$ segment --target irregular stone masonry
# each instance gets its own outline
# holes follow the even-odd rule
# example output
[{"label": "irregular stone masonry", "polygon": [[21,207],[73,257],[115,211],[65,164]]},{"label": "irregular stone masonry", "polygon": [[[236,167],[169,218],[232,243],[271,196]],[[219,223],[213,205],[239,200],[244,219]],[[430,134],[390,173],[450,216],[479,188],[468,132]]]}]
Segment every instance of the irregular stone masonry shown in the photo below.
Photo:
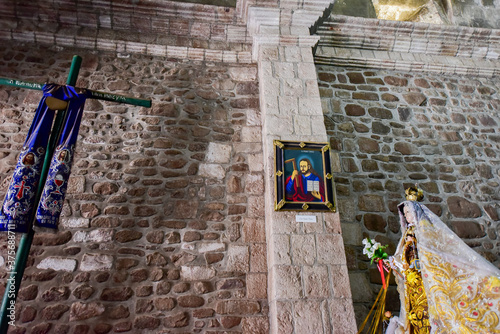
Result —
[{"label": "irregular stone masonry", "polygon": [[[41,332],[61,333],[114,332],[143,333],[221,333],[268,333],[266,244],[263,207],[264,181],[256,66],[192,61],[176,62],[164,58],[137,55],[119,59],[113,54],[88,52],[68,49],[55,54],[48,49],[12,44],[0,52],[1,75],[38,82],[47,80],[63,83],[73,53],[84,58],[77,86],[152,99],[154,106],[150,109],[93,100],[87,101],[63,215],[58,234],[36,234],[19,296],[15,326],[10,333]],[[0,190],[5,193],[18,153],[40,97],[40,92],[3,87],[0,91],[0,156]],[[6,245],[6,235],[2,233],[0,245]],[[0,272],[5,277],[6,267],[2,265]]]},{"label": "irregular stone masonry", "polygon": [[[399,220],[396,207],[404,198],[404,189],[416,183],[423,189],[425,196],[424,203],[454,230],[470,246],[491,262],[500,267],[500,219],[498,215],[500,175],[500,119],[497,112],[500,105],[499,80],[475,77],[424,75],[415,73],[349,69],[326,66],[317,66],[319,85],[331,147],[339,152],[342,170],[335,179],[348,267],[350,271],[351,287],[365,287],[351,289],[359,322],[369,309],[380,286],[380,276],[362,253],[362,238],[369,236],[384,244],[389,244],[388,253],[393,253],[400,236]],[[388,308],[397,311],[399,302],[395,288],[390,287]]]}]

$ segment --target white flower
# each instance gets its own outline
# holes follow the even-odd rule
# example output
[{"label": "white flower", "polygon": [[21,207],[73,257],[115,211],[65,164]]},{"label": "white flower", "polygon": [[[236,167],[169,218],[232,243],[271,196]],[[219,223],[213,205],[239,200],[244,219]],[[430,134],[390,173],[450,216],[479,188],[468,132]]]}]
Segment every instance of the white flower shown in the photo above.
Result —
[{"label": "white flower", "polygon": [[363,250],[363,254],[367,255],[370,258],[372,258],[374,254],[374,252],[372,242],[369,238],[364,238],[362,242],[364,246],[365,246]]},{"label": "white flower", "polygon": [[371,244],[366,244],[363,250],[363,254],[366,254],[370,252],[374,252],[371,249]]},{"label": "white flower", "polygon": [[374,254],[374,253],[369,246],[371,245],[366,245],[366,246],[363,250],[363,254],[367,255],[370,259]]}]

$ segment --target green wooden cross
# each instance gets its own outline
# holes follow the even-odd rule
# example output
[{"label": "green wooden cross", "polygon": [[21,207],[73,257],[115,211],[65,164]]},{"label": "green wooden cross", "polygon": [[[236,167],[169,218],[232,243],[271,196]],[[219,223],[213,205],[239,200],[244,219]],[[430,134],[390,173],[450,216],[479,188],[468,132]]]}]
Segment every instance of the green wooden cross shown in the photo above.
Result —
[{"label": "green wooden cross", "polygon": [[[13,323],[16,318],[11,315],[15,314],[17,293],[19,289],[26,265],[34,235],[32,223],[28,232],[22,234],[16,254],[14,269],[10,272],[0,310],[0,333],[6,333],[9,325]],[[56,141],[62,129],[62,125],[65,111],[63,110],[58,112],[52,129],[42,170],[40,181],[34,203],[38,203],[41,196],[49,168],[52,155],[56,145]],[[88,98],[111,101],[129,104],[138,106],[151,107],[151,100],[147,100],[129,97],[86,89],[90,96]],[[0,84],[18,87],[38,90],[42,90],[43,84],[29,82],[12,79],[0,78]],[[73,58],[67,81],[67,86],[75,86],[82,61],[81,57],[75,55]],[[35,213],[33,215],[32,222],[34,219]]]}]

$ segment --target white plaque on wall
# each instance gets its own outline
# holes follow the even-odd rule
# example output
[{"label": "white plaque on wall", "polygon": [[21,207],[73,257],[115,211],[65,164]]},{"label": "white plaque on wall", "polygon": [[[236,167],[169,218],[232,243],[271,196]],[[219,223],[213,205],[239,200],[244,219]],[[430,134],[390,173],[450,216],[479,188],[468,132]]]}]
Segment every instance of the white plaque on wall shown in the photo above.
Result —
[{"label": "white plaque on wall", "polygon": [[300,222],[315,223],[317,222],[317,217],[314,215],[296,215],[296,222]]}]

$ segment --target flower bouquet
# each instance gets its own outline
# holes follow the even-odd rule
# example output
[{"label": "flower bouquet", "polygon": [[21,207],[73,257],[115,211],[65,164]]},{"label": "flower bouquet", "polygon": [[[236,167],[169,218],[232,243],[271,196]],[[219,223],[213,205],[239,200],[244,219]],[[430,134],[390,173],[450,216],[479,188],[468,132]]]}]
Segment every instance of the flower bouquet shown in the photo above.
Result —
[{"label": "flower bouquet", "polygon": [[383,287],[385,290],[386,286],[384,272],[385,268],[383,264],[383,260],[388,258],[388,254],[383,250],[388,247],[387,245],[383,246],[378,242],[375,242],[369,238],[365,238],[362,242],[364,246],[363,253],[369,257],[371,261],[370,263],[377,262],[377,266],[379,271],[381,275]]},{"label": "flower bouquet", "polygon": [[[390,272],[383,264],[383,260],[387,259],[390,256],[383,250],[389,246],[383,246],[379,243],[374,241],[369,238],[365,238],[362,242],[364,246],[363,253],[369,257],[372,263],[376,261],[378,269],[381,275],[383,287],[381,289],[371,309],[363,322],[359,327],[358,334],[362,333],[365,326],[368,322],[373,311],[375,310],[370,326],[367,333],[375,334],[376,333],[380,333],[379,323],[384,320],[385,303],[387,291],[386,283],[390,278]],[[384,269],[388,272],[387,279],[384,275]]]}]

